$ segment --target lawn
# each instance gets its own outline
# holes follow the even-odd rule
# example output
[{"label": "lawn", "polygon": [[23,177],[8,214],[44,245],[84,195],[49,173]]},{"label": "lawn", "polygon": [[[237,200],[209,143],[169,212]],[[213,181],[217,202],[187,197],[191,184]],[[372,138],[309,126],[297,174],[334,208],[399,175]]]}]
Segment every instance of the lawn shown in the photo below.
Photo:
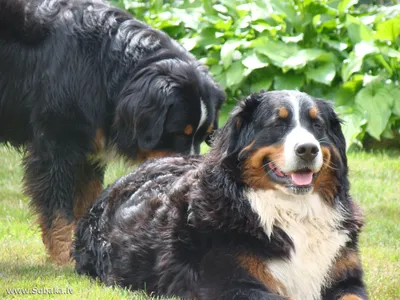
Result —
[{"label": "lawn", "polygon": [[[0,146],[0,298],[21,298],[21,295],[7,295],[7,289],[26,289],[31,292],[46,292],[42,288],[51,289],[72,290],[72,294],[58,295],[59,299],[94,299],[98,298],[107,299],[148,299],[143,293],[133,293],[120,289],[107,288],[84,277],[75,275],[71,266],[61,267],[55,267],[47,260],[39,231],[35,225],[35,218],[31,215],[27,197],[21,193],[21,185],[22,171],[20,165],[20,154]],[[399,156],[379,153],[356,153],[349,155],[350,172],[353,196],[362,206],[366,215],[367,223],[361,238],[361,253],[366,272],[366,280],[371,299],[393,300],[400,299],[400,192],[400,161]],[[129,171],[121,161],[109,166],[105,182],[110,183],[119,176]],[[44,296],[30,295],[23,298],[37,299]]]}]

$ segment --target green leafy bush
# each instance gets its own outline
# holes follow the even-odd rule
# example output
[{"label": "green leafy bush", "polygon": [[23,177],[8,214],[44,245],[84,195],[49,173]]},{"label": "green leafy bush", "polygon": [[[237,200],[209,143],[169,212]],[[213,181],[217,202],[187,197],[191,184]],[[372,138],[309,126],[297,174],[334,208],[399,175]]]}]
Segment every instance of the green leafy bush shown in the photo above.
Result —
[{"label": "green leafy bush", "polygon": [[345,134],[349,145],[360,142],[367,136],[379,140],[383,138],[394,138],[400,128],[400,5],[390,6],[370,6],[359,4],[357,0],[249,0],[120,0],[114,2],[129,10],[134,16],[163,31],[179,41],[191,52],[209,66],[212,73],[225,89],[232,103],[244,95],[262,89],[298,89],[317,97],[332,99],[345,122]]}]

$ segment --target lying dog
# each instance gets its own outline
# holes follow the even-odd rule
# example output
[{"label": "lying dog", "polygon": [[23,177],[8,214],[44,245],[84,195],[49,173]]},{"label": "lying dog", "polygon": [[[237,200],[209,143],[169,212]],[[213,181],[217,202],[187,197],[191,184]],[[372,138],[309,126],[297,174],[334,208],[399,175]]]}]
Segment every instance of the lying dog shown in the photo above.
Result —
[{"label": "lying dog", "polygon": [[367,298],[362,276],[363,271],[358,252],[358,237],[362,224],[360,209],[350,198],[345,143],[339,120],[328,102],[294,91],[278,91],[253,94],[243,101],[232,113],[227,123],[216,135],[210,152],[203,157],[173,157],[147,161],[134,172],[122,178],[106,189],[90,210],[77,224],[73,255],[78,273],[98,277],[107,284],[145,290],[156,295],[173,296],[194,299],[293,299],[302,300],[325,299],[358,300]]},{"label": "lying dog", "polygon": [[43,240],[52,259],[60,265],[69,261],[73,223],[81,216],[101,192],[105,165],[111,151],[130,159],[138,160],[175,153],[199,153],[201,143],[217,126],[217,115],[225,96],[204,67],[179,45],[165,34],[133,19],[127,13],[100,1],[75,0],[71,1],[55,0],[0,0],[0,142],[8,143],[27,152],[24,160],[26,193],[32,198],[32,205],[39,217]]}]

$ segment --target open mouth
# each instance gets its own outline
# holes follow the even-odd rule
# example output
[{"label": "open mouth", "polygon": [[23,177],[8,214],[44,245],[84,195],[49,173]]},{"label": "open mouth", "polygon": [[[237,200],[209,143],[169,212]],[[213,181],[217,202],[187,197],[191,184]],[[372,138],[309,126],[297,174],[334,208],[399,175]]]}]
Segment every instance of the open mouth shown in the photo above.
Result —
[{"label": "open mouth", "polygon": [[303,194],[307,193],[312,189],[314,180],[318,174],[307,168],[303,168],[290,173],[285,173],[280,169],[272,162],[268,162],[266,165],[266,172],[269,177],[274,181],[278,183],[284,184],[285,187],[290,190],[296,194]]}]

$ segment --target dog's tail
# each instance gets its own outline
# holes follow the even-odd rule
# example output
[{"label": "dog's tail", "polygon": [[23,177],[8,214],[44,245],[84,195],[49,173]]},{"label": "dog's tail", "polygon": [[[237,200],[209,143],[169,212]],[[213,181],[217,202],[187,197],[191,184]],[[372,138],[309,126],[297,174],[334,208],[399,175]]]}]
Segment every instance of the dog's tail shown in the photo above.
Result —
[{"label": "dog's tail", "polygon": [[35,10],[38,4],[38,0],[25,1],[27,0],[0,0],[0,39],[15,39],[20,41],[31,42],[36,41],[45,36],[47,30],[46,26],[35,17]]}]

